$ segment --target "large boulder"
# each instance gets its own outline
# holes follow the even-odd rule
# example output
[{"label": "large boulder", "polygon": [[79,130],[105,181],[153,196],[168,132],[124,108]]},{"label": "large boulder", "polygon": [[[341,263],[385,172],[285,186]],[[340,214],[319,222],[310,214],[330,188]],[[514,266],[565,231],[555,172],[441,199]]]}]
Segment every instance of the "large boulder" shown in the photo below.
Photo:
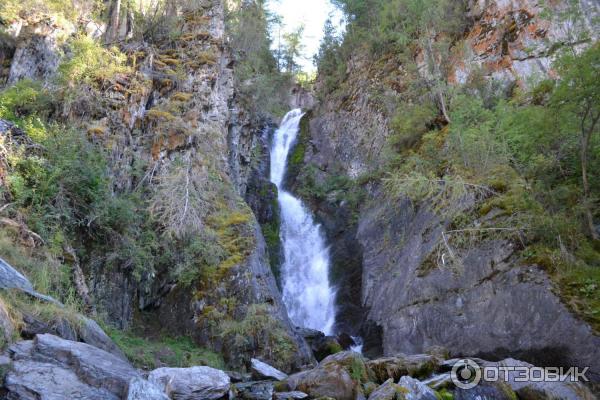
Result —
[{"label": "large boulder", "polygon": [[121,397],[105,389],[92,386],[82,381],[73,370],[62,367],[56,364],[32,361],[20,360],[12,363],[11,371],[7,374],[4,385],[8,393],[7,400],[37,400],[41,399],[48,400],[80,399],[93,400],[117,400]]},{"label": "large boulder", "polygon": [[134,378],[130,380],[128,387],[126,400],[169,400],[169,397],[164,393],[160,387],[144,379],[140,378]]},{"label": "large boulder", "polygon": [[373,373],[375,381],[382,383],[392,378],[395,382],[405,375],[418,378],[423,378],[427,377],[439,367],[440,361],[437,357],[425,354],[419,355],[400,355],[393,357],[386,357],[368,361],[366,365]]},{"label": "large boulder", "polygon": [[5,379],[5,385],[8,399],[93,399],[120,399],[125,392],[131,379],[141,376],[128,362],[105,351],[83,343],[66,340],[49,334],[36,335],[34,340],[18,342],[12,345],[9,350],[12,361]]},{"label": "large boulder", "polygon": [[287,379],[288,375],[269,365],[257,359],[253,358],[251,360],[251,368],[253,376],[258,379],[272,379],[281,381]]},{"label": "large boulder", "polygon": [[339,400],[354,400],[355,394],[357,392],[358,386],[347,371],[341,366],[336,364],[332,364],[325,366],[320,366],[314,369],[296,374],[290,376],[287,381],[289,388],[293,391],[300,391],[306,393],[312,398],[328,397]]},{"label": "large boulder", "polygon": [[158,386],[171,398],[179,400],[208,400],[219,399],[227,394],[230,388],[230,377],[224,372],[213,368],[202,366],[187,368],[160,368],[152,371],[148,376],[148,380]]},{"label": "large boulder", "polygon": [[49,334],[37,335],[33,342],[32,357],[37,360],[50,360],[71,369],[85,382],[95,387],[102,388],[119,395],[125,391],[131,378],[141,376],[128,362],[105,351],[84,343],[69,341]]},{"label": "large boulder", "polygon": [[358,353],[347,351],[328,356],[314,369],[291,375],[286,382],[291,390],[298,390],[306,393],[312,397],[329,397],[340,400],[349,399],[353,399],[361,392],[360,383],[368,380],[368,370],[365,364],[365,359]]}]

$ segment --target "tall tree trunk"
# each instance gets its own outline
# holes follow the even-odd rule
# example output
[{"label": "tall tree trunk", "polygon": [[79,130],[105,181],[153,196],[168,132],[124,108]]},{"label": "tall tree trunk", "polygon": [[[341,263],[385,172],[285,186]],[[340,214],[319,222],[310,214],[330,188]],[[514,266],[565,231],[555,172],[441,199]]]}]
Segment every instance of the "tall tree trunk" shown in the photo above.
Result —
[{"label": "tall tree trunk", "polygon": [[119,31],[119,26],[121,19],[120,15],[121,13],[121,0],[112,0],[109,15],[109,24],[108,24],[105,36],[105,42],[110,43],[114,42],[118,39]]},{"label": "tall tree trunk", "polygon": [[600,117],[600,113],[598,116],[592,116],[591,126],[587,128],[585,123],[589,112],[589,108],[581,122],[581,148],[580,152],[584,200],[584,212],[590,234],[594,240],[600,240],[600,236],[598,233],[594,224],[593,215],[590,202],[591,201],[590,194],[590,186],[588,176],[588,151],[590,144],[591,136]]}]

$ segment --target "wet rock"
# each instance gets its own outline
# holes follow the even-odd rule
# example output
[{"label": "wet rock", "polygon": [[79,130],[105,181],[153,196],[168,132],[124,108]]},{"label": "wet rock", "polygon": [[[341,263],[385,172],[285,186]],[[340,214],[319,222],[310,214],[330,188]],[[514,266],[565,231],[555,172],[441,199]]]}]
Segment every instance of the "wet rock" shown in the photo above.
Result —
[{"label": "wet rock", "polygon": [[288,375],[265,363],[257,359],[252,358],[251,361],[251,369],[254,377],[260,379],[264,379],[285,380],[288,376]]},{"label": "wet rock", "polygon": [[440,360],[434,356],[422,354],[423,355],[413,355],[407,356],[403,355],[399,355],[395,357],[387,357],[369,361],[365,364],[373,373],[376,381],[380,383],[384,382],[390,378],[397,382],[403,375],[408,375],[412,377],[423,378],[427,377],[438,368],[440,364]]},{"label": "wet rock", "polygon": [[330,355],[335,354],[343,350],[341,346],[336,337],[328,336],[327,337],[324,333],[317,331],[303,329],[303,335],[310,347],[317,361],[321,361]]},{"label": "wet rock", "polygon": [[342,348],[344,350],[348,350],[353,346],[357,345],[356,341],[348,334],[346,333],[341,333],[336,337],[337,341]]},{"label": "wet rock", "polygon": [[148,376],[148,380],[158,386],[171,398],[175,398],[179,400],[189,400],[204,399],[208,400],[219,399],[227,394],[230,388],[230,378],[222,371],[203,366],[198,367],[184,368],[160,368],[152,371]]},{"label": "wet rock", "polygon": [[408,376],[403,376],[398,383],[398,384],[403,390],[406,400],[437,400],[435,392],[425,384],[415,379]]},{"label": "wet rock", "polygon": [[274,385],[272,381],[263,381],[261,382],[253,382],[239,383],[235,385],[235,390],[236,394],[235,398],[251,400],[270,400],[273,398],[274,390]]},{"label": "wet rock", "polygon": [[125,400],[169,400],[169,397],[164,393],[160,387],[144,379],[140,378],[135,378],[130,381],[128,385],[127,396]]},{"label": "wet rock", "polygon": [[395,384],[393,380],[389,379],[380,386],[374,391],[370,395],[368,399],[371,400],[404,400],[403,393],[399,385]]},{"label": "wet rock", "polygon": [[308,394],[298,391],[292,391],[290,392],[283,392],[275,393],[274,396],[275,400],[300,400],[308,398]]}]

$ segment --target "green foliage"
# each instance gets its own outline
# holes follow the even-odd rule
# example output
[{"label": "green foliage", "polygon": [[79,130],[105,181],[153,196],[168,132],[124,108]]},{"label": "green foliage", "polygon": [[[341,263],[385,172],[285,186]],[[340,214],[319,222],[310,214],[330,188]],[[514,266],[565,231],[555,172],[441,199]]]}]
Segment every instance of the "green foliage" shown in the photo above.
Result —
[{"label": "green foliage", "polygon": [[69,280],[68,267],[61,264],[49,254],[24,247],[18,244],[17,238],[11,237],[9,231],[0,234],[0,253],[5,260],[12,266],[26,275],[30,280],[37,291],[54,296],[59,299],[68,299],[72,294]]},{"label": "green foliage", "polygon": [[281,221],[278,219],[274,219],[273,221],[267,224],[262,224],[261,226],[263,235],[269,250],[269,255],[271,268],[277,282],[280,282],[281,273],[280,268],[282,260],[281,259],[281,246],[280,225]]},{"label": "green foliage", "polygon": [[302,39],[304,31],[304,26],[300,25],[295,30],[283,34],[284,46],[281,56],[283,64],[280,68],[284,66],[287,72],[293,74],[299,72],[299,67],[297,60],[302,57],[303,48]]},{"label": "green foliage", "polygon": [[33,12],[49,15],[70,21],[75,22],[80,15],[97,12],[102,9],[102,4],[101,0],[3,0],[0,4],[0,20],[7,22],[11,22],[16,20]]},{"label": "green foliage", "polygon": [[81,256],[91,256],[96,252],[105,256],[105,267],[129,265],[137,277],[141,277],[141,271],[152,267],[152,253],[157,246],[150,223],[139,195],[134,193],[114,194],[109,178],[106,155],[79,132],[43,122],[48,106],[47,94],[37,84],[24,81],[0,93],[3,116],[9,117],[24,129],[37,152],[26,151],[26,146],[13,146],[8,154],[8,170],[7,178],[9,197],[14,204],[10,211],[16,215],[24,217],[27,227],[42,237],[48,245],[58,253],[64,244],[86,242],[93,245],[88,247],[89,253]]},{"label": "green foliage", "polygon": [[107,332],[111,338],[125,354],[130,361],[137,367],[146,370],[152,370],[156,368],[167,366],[181,368],[204,365],[220,369],[225,369],[225,364],[221,356],[211,351],[197,346],[190,338],[184,337],[175,338],[171,337],[159,337],[152,339],[146,338],[139,336],[132,332],[108,328]]},{"label": "green foliage", "polygon": [[429,129],[432,122],[438,114],[437,110],[432,104],[428,103],[418,105],[406,103],[399,106],[391,122],[391,128],[393,133],[389,138],[389,143],[395,151],[400,152],[406,149],[413,147]]},{"label": "green foliage", "polygon": [[59,74],[59,82],[65,86],[73,86],[79,84],[84,84],[97,87],[106,81],[112,79],[115,75],[129,72],[131,70],[125,65],[126,57],[117,47],[106,48],[89,36],[81,35],[69,42],[69,51],[68,56],[60,65],[58,70]]},{"label": "green foliage", "polygon": [[435,393],[437,399],[440,400],[453,400],[454,398],[453,394],[446,389],[441,389]]},{"label": "green foliage", "polygon": [[[487,101],[484,93],[475,93],[469,88],[453,97],[450,106],[451,123],[444,129],[423,134],[424,127],[405,118],[399,130],[423,136],[396,150],[404,153],[388,165],[388,176],[382,180],[388,194],[395,198],[408,197],[418,205],[425,203],[452,223],[439,250],[454,257],[459,249],[467,248],[482,240],[491,239],[516,240],[523,248],[524,262],[542,266],[559,285],[561,294],[575,311],[597,328],[600,320],[597,298],[599,277],[593,272],[600,256],[597,243],[589,232],[591,223],[599,214],[600,181],[597,174],[590,173],[600,168],[600,129],[596,122],[600,120],[598,74],[600,46],[594,45],[576,57],[566,51],[556,65],[561,77],[556,83],[543,81],[529,93],[519,93],[512,99]],[[587,192],[582,180],[584,167],[589,171]]]},{"label": "green foliage", "polygon": [[446,80],[449,65],[450,47],[454,40],[461,36],[467,22],[466,1],[440,0],[336,0],[333,2],[345,12],[348,22],[343,40],[337,39],[330,21],[326,22],[324,39],[316,61],[323,84],[322,88],[325,94],[338,88],[345,77],[346,66],[350,59],[358,53],[367,53],[372,58],[388,58],[393,55],[402,61],[406,70],[416,70],[414,54],[417,49],[421,49],[428,71],[427,79],[418,73],[412,75],[408,81],[417,82],[429,92],[431,100],[437,102],[439,107],[444,109],[449,89]]},{"label": "green foliage", "polygon": [[30,117],[24,125],[38,123],[33,119],[46,116],[51,106],[51,100],[50,93],[42,87],[41,83],[28,80],[22,80],[0,92],[0,118],[15,122],[26,122],[22,118]]},{"label": "green foliage", "polygon": [[476,169],[488,171],[507,162],[507,152],[501,136],[496,131],[496,125],[499,118],[492,111],[485,108],[481,99],[477,97],[465,95],[457,95],[452,102],[452,123],[450,127],[450,144],[453,148],[453,152],[458,158],[458,162],[463,164],[465,168]]},{"label": "green foliage", "polygon": [[337,83],[343,80],[346,70],[345,64],[341,58],[341,41],[337,34],[331,19],[328,18],[325,22],[323,36],[318,53],[315,56],[314,62],[318,67],[318,76],[324,85],[323,92],[328,93],[332,92],[335,88]]},{"label": "green foliage", "polygon": [[295,342],[284,329],[280,322],[271,315],[272,310],[272,306],[265,304],[254,304],[249,306],[245,317],[241,321],[226,319],[220,323],[219,330],[227,346],[230,346],[228,352],[232,354],[239,354],[245,352],[252,352],[258,349],[263,349],[268,352],[267,356],[274,362],[274,366],[280,368],[285,368],[290,362],[297,350]]},{"label": "green foliage", "polygon": [[363,360],[360,356],[352,357],[349,367],[349,372],[352,379],[357,382],[364,383],[369,380],[367,368]]},{"label": "green foliage", "polygon": [[259,114],[267,112],[276,115],[282,115],[287,111],[283,107],[287,102],[287,96],[292,82],[291,75],[281,73],[276,59],[271,51],[271,41],[269,35],[269,17],[265,9],[265,0],[249,2],[236,0],[229,3],[229,9],[227,14],[226,29],[231,43],[234,56],[237,61],[235,72],[236,86],[240,102],[248,109]]}]

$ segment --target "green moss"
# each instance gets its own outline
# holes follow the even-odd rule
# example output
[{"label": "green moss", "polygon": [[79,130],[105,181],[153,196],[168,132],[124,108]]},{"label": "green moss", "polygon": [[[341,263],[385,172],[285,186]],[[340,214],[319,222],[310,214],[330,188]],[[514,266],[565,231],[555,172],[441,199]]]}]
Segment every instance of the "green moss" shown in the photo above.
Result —
[{"label": "green moss", "polygon": [[280,220],[274,220],[269,223],[261,225],[263,234],[268,248],[271,268],[277,281],[280,282],[281,270],[280,272],[281,262],[281,249],[280,226]]},{"label": "green moss", "polygon": [[348,368],[351,378],[357,382],[366,383],[369,379],[368,372],[365,364],[361,356],[356,356],[352,358],[350,365],[349,364]]},{"label": "green moss", "polygon": [[227,209],[208,218],[208,225],[215,231],[219,245],[224,249],[226,256],[223,261],[219,264],[218,269],[220,276],[224,274],[232,267],[239,264],[249,256],[254,246],[254,232],[252,226],[252,222],[253,218],[251,210],[245,205],[241,210],[233,211]]},{"label": "green moss", "polygon": [[209,350],[199,347],[189,338],[183,338],[161,337],[157,339],[148,339],[141,337],[129,332],[113,329],[107,329],[108,334],[136,367],[149,370],[164,366],[177,367],[188,367],[202,365],[210,366],[216,368],[225,369],[225,363],[220,355]]},{"label": "green moss", "polygon": [[147,111],[145,115],[148,120],[161,121],[169,122],[175,120],[176,117],[172,114],[170,112],[157,109],[151,109]]},{"label": "green moss", "polygon": [[295,145],[291,150],[288,157],[287,174],[288,178],[294,181],[300,173],[303,167],[306,153],[310,139],[310,120],[312,115],[310,112],[302,117],[299,127],[299,131]]},{"label": "green moss", "polygon": [[446,389],[442,389],[440,390],[435,392],[436,398],[439,400],[452,400],[454,399],[454,395]]}]

